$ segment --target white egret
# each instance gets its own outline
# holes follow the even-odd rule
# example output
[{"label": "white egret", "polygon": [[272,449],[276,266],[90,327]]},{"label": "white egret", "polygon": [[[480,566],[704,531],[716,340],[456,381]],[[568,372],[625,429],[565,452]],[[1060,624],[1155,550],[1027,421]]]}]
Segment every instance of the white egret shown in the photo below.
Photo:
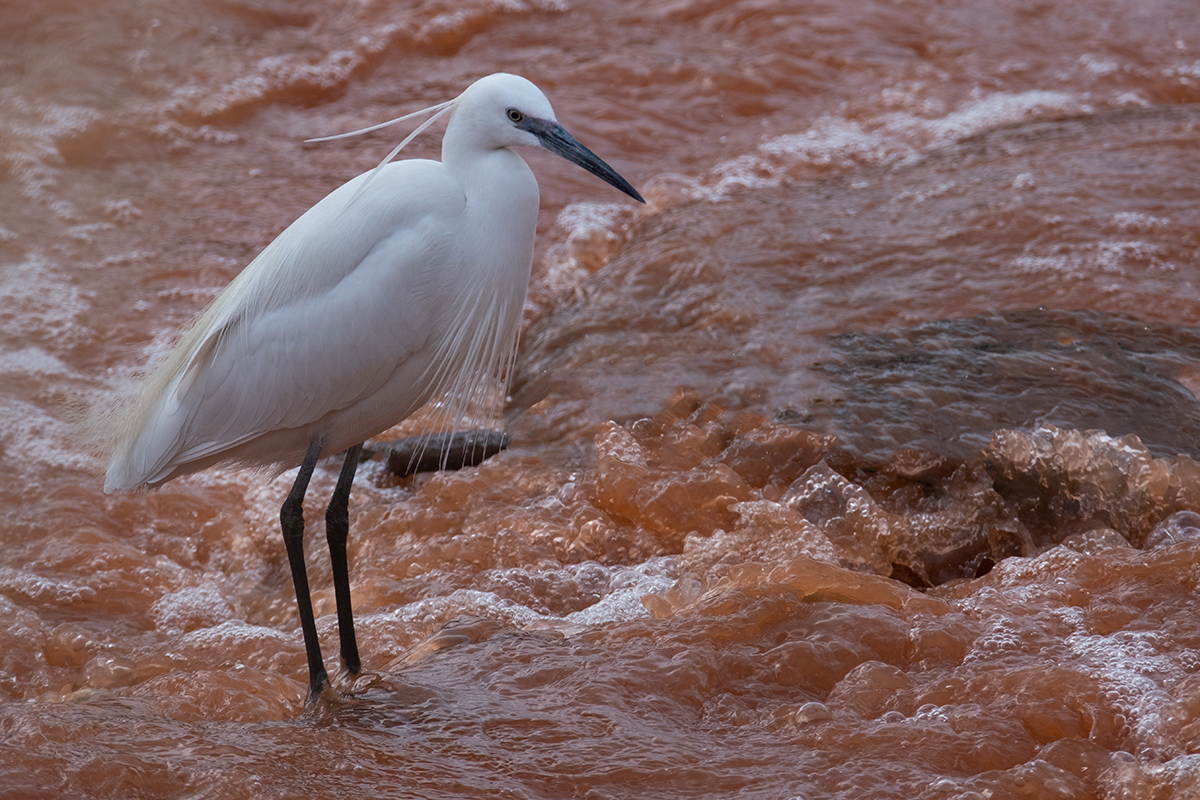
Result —
[{"label": "white egret", "polygon": [[575,163],[642,203],[634,187],[558,125],[547,97],[528,79],[497,73],[476,81],[455,99],[426,110],[452,114],[443,139],[441,162],[415,159],[383,164],[336,189],[296,220],[229,284],[167,357],[148,376],[138,398],[106,422],[112,443],[104,491],[151,487],[219,463],[300,468],[280,515],[308,657],[311,701],[329,684],[315,627],[304,560],[302,500],[318,459],[348,451],[326,515],[343,665],[351,675],[361,669],[351,611],[346,549],[349,495],[363,441],[402,421],[432,398],[447,396],[461,418],[464,400],[485,383],[507,375],[515,355],[519,323],[531,270],[539,197],[538,182],[514,146],[540,146]]}]

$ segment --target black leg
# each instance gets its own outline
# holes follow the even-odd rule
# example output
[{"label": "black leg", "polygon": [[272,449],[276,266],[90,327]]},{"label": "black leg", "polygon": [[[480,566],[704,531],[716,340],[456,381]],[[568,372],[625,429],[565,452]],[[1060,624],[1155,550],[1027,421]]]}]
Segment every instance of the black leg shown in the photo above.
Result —
[{"label": "black leg", "polygon": [[310,681],[309,703],[313,701],[328,684],[328,680],[319,645],[307,577],[303,541],[304,524],[302,503],[312,474],[321,452],[320,442],[314,442],[309,448],[293,486],[281,509],[280,517],[283,536],[289,560],[304,638],[308,662]]},{"label": "black leg", "polygon": [[326,512],[326,532],[330,553],[337,608],[341,655],[344,667],[352,675],[357,674],[361,667],[354,629],[348,573],[347,544],[349,529],[348,502],[352,484],[362,449],[361,443],[348,450],[336,487]]}]

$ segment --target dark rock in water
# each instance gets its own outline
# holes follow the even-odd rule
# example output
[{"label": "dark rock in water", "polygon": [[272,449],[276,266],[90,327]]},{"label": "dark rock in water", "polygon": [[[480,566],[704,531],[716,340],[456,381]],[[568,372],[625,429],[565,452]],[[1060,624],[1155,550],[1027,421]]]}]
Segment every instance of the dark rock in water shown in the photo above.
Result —
[{"label": "dark rock in water", "polygon": [[385,453],[389,470],[398,476],[403,477],[417,473],[444,470],[456,470],[476,465],[507,448],[511,439],[505,432],[489,429],[475,429],[467,431],[433,434],[402,439],[383,447],[378,446],[369,451],[364,449],[364,458],[379,452]]},{"label": "dark rock in water", "polygon": [[966,319],[937,321],[899,330],[874,333],[842,333],[828,337],[836,356],[821,365],[844,393],[844,400],[829,408],[838,437],[861,452],[885,459],[901,447],[965,459],[983,451],[997,429],[1031,429],[1043,425],[1082,430],[1101,429],[1111,436],[1135,434],[1156,457],[1184,454],[1200,458],[1200,403],[1189,387],[1200,372],[1200,328],[1141,321],[1131,316],[1099,312],[1039,309],[985,314]]},{"label": "dark rock in water", "polygon": [[[513,376],[509,423],[522,442],[559,443],[590,438],[590,430],[607,420],[626,421],[656,414],[680,386],[725,407],[770,415],[790,405],[790,425],[836,435],[851,448],[884,462],[902,446],[961,458],[982,450],[995,427],[1046,424],[1140,435],[1155,454],[1197,453],[1195,401],[1187,390],[1198,350],[1196,330],[1163,323],[1200,322],[1193,295],[1200,220],[1194,176],[1200,168],[1200,105],[1116,109],[1075,119],[1040,120],[993,130],[896,163],[738,193],[720,202],[698,201],[677,205],[640,222],[618,255],[529,326]],[[1108,312],[1025,311],[1040,306]]]}]

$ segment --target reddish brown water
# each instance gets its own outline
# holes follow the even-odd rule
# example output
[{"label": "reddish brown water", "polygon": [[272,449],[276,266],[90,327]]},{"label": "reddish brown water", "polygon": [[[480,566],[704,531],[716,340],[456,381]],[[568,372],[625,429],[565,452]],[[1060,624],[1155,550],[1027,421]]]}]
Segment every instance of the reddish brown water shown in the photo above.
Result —
[{"label": "reddish brown water", "polygon": [[[1184,0],[886,2],[285,2],[281,0],[52,2],[8,2],[0,30],[0,467],[0,798],[143,798],[1186,798],[1200,793],[1200,328],[1200,15]],[[291,478],[212,470],[146,495],[102,495],[97,462],[70,438],[68,401],[111,397],[265,244],[324,193],[377,162],[400,133],[307,147],[302,139],[362,127],[451,97],[475,78],[500,69],[524,74],[545,89],[563,123],[646,194],[643,209],[561,159],[529,153],[544,199],[525,335],[505,421],[512,448],[477,468],[398,480],[377,460],[363,466],[352,501],[352,586],[366,671],[307,711],[305,659],[276,515]],[[308,556],[326,654],[334,649],[333,589],[316,522]],[[336,472],[318,469],[308,513],[315,520]],[[440,135],[431,129],[409,155],[436,156]]]}]

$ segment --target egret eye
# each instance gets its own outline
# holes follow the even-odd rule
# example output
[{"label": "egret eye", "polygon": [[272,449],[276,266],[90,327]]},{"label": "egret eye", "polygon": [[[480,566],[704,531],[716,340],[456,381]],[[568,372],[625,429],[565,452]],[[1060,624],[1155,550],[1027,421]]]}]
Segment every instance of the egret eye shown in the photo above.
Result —
[{"label": "egret eye", "polygon": [[512,123],[520,123],[524,119],[524,115],[518,110],[514,108],[507,109],[507,116]]}]

